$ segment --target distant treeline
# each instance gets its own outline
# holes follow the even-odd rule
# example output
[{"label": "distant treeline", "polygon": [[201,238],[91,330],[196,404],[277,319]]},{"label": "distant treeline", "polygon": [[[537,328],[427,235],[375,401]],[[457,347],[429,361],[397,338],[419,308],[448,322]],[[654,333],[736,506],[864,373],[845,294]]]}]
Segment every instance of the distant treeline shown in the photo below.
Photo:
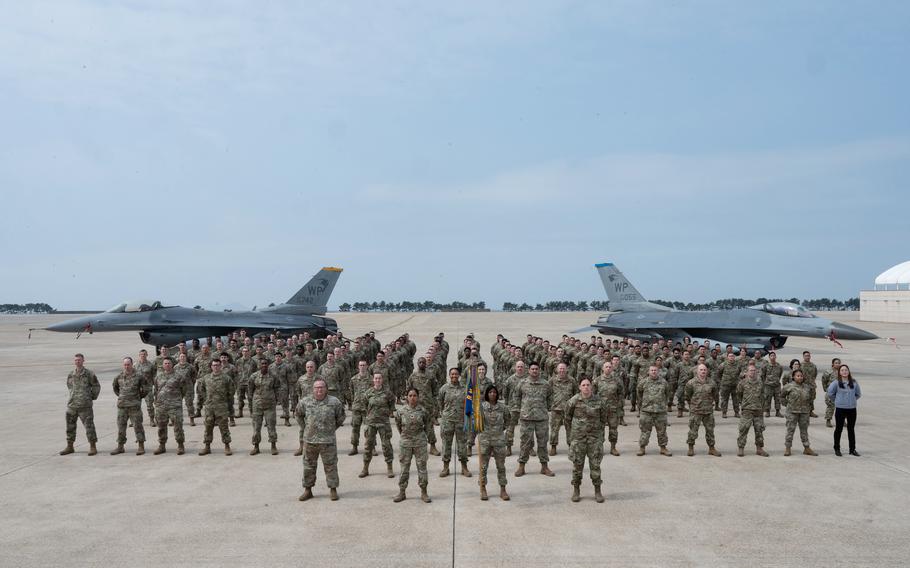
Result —
[{"label": "distant treeline", "polygon": [[431,301],[416,301],[388,302],[384,301],[376,302],[365,302],[359,301],[352,304],[345,302],[338,307],[341,312],[424,312],[447,311],[489,311],[483,301],[470,303],[456,301],[449,303],[439,303]]},{"label": "distant treeline", "polygon": [[9,314],[49,313],[55,311],[53,307],[45,303],[29,303],[25,304],[0,304],[0,313]]},{"label": "distant treeline", "polygon": [[[827,298],[803,300],[797,298],[783,299],[759,298],[755,299],[727,298],[708,303],[685,303],[677,301],[652,300],[652,302],[678,310],[685,311],[743,308],[770,302],[785,302],[800,304],[813,311],[851,311],[859,309],[859,298],[851,298],[845,301]],[[609,309],[607,301],[594,300],[589,302],[585,301],[550,301],[543,304],[539,303],[532,305],[526,303],[518,304],[506,301],[503,305],[502,310],[508,312],[544,311],[548,312],[557,311],[605,311]]]}]

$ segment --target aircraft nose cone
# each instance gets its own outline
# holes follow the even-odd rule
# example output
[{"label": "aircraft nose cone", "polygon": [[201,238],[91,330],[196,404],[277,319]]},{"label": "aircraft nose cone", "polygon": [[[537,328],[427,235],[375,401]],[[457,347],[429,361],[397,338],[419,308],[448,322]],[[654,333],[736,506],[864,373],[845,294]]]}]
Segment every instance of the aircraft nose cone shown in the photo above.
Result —
[{"label": "aircraft nose cone", "polygon": [[832,331],[836,339],[853,340],[869,340],[878,339],[878,336],[864,330],[848,325],[837,322],[832,322]]},{"label": "aircraft nose cone", "polygon": [[50,325],[45,328],[49,331],[62,332],[77,332],[85,330],[86,325],[90,324],[90,318],[78,318],[76,319],[72,319]]}]

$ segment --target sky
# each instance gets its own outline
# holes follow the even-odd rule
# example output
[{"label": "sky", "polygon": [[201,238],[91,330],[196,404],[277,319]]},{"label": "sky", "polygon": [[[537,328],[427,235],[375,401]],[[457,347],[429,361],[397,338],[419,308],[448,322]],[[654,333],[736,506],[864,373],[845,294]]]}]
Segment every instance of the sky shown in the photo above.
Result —
[{"label": "sky", "polygon": [[0,302],[46,302],[59,309],[102,309],[128,298],[154,298],[181,305],[261,305],[286,300],[323,265],[345,268],[331,302],[425,300],[501,303],[606,299],[593,263],[612,260],[646,297],[698,302],[729,297],[855,297],[883,270],[910,258],[910,73],[910,5],[906,2],[457,2],[155,2],[151,1],[0,2]]}]

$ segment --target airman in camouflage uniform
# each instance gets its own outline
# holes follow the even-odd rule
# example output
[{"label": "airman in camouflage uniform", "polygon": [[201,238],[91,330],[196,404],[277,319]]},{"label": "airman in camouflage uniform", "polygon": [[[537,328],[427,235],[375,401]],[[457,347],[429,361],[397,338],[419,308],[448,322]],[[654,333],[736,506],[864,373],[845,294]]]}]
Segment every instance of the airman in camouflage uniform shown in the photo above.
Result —
[{"label": "airman in camouflage uniform", "polygon": [[366,359],[361,359],[358,363],[358,374],[354,375],[350,380],[353,396],[351,430],[351,442],[352,448],[347,455],[357,455],[360,438],[361,429],[366,411],[366,394],[372,387],[372,376],[368,371],[368,365]]},{"label": "airman in camouflage uniform", "polygon": [[808,351],[803,351],[803,361],[801,365],[801,370],[803,371],[805,382],[810,388],[812,395],[812,402],[809,415],[812,419],[817,417],[816,413],[814,412],[817,384],[816,380],[818,372],[817,366],[811,362],[811,353]]},{"label": "airman in camouflage uniform", "polygon": [[704,425],[706,441],[709,447],[709,455],[720,457],[722,455],[715,449],[714,424],[714,393],[716,386],[708,377],[707,365],[701,364],[696,367],[696,377],[687,382],[685,393],[690,406],[689,432],[687,437],[688,451],[687,456],[694,456],[694,443],[698,436],[699,426]]},{"label": "airman in camouflage uniform", "polygon": [[449,382],[439,389],[438,398],[438,407],[440,411],[440,424],[441,428],[443,468],[439,477],[445,477],[450,474],[449,465],[452,455],[452,443],[453,437],[457,446],[457,455],[462,465],[462,476],[471,477],[472,475],[467,466],[467,460],[466,435],[463,428],[465,412],[465,386],[460,381],[460,374],[457,368],[451,368],[449,372]]},{"label": "airman in camouflage uniform", "polygon": [[579,392],[575,379],[569,376],[567,366],[563,363],[558,363],[556,370],[556,374],[550,379],[553,394],[552,401],[552,405],[550,409],[550,425],[549,440],[550,446],[549,455],[556,455],[556,451],[559,440],[559,434],[560,428],[565,427],[564,419],[565,406],[569,399]]},{"label": "airman in camouflage uniform", "polygon": [[745,377],[739,381],[736,388],[737,394],[741,401],[742,414],[739,423],[738,450],[737,456],[743,457],[747,435],[750,428],[754,430],[756,449],[756,455],[769,457],[763,448],[764,444],[763,434],[764,428],[763,414],[764,398],[764,383],[759,377],[755,363],[750,362],[747,368]]},{"label": "airman in camouflage uniform", "polygon": [[553,388],[551,384],[540,376],[540,366],[536,363],[531,363],[529,371],[529,377],[521,382],[516,390],[520,410],[521,432],[521,446],[519,458],[519,465],[514,476],[519,477],[525,475],[525,464],[528,462],[532,445],[532,438],[536,436],[537,444],[537,456],[541,464],[541,474],[551,477],[555,475],[548,466],[549,457],[547,451],[549,410],[553,405]]},{"label": "airman in camouflage uniform", "polygon": [[167,430],[169,421],[173,424],[175,440],[178,444],[178,455],[184,455],[184,443],[183,418],[182,409],[187,389],[186,378],[174,372],[173,360],[169,357],[164,359],[161,372],[157,373],[155,379],[155,415],[157,420],[159,445],[153,454],[158,455],[165,453],[165,447],[167,439]]},{"label": "airman in camouflage uniform", "polygon": [[506,450],[506,438],[505,434],[510,420],[510,412],[503,403],[499,403],[499,392],[497,386],[491,385],[484,390],[484,399],[479,407],[483,418],[483,430],[478,434],[480,458],[480,494],[481,500],[488,500],[486,488],[490,458],[493,457],[496,465],[498,482],[500,486],[500,499],[505,500],[511,499],[506,491],[507,479],[505,466]]},{"label": "airman in camouflage uniform", "polygon": [[328,395],[339,399],[343,399],[344,383],[344,369],[340,364],[336,363],[336,358],[334,353],[328,353],[326,363],[319,368],[317,375],[321,378],[326,381],[328,391]]},{"label": "airman in camouflage uniform", "polygon": [[[313,395],[313,386],[318,378],[316,371],[316,362],[312,360],[306,362],[305,367],[305,374],[299,377],[297,381],[294,389],[296,393],[298,401],[302,400],[307,397]],[[294,454],[296,456],[302,456],[304,447],[304,424],[299,422],[299,446],[297,450]]]},{"label": "airman in camouflage uniform", "polygon": [[[245,347],[241,352],[241,358],[235,361],[237,388],[237,417],[243,417],[243,411],[245,404],[250,396],[248,390],[249,381],[251,376],[256,373],[260,366],[259,362],[253,358],[248,350]],[[267,360],[264,356],[258,361]]]},{"label": "airman in camouflage uniform", "polygon": [[299,498],[300,502],[312,498],[312,488],[315,484],[317,463],[321,456],[331,501],[338,500],[337,488],[339,484],[337,465],[337,447],[336,430],[343,425],[345,418],[344,405],[339,399],[327,395],[327,388],[323,379],[317,379],[313,386],[313,396],[308,396],[299,401],[295,412],[298,422],[303,424],[305,449],[303,460],[303,482],[304,492]]},{"label": "airman in camouflage uniform", "polygon": [[599,503],[604,503],[604,498],[601,492],[601,465],[603,457],[603,436],[608,411],[606,403],[594,394],[591,379],[583,378],[580,385],[580,393],[573,396],[567,403],[564,420],[567,427],[567,436],[570,442],[570,458],[573,463],[572,482],[573,487],[572,502],[580,501],[580,487],[585,460],[587,457],[592,483],[595,489],[595,500]]},{"label": "airman in camouflage uniform", "polygon": [[380,439],[383,451],[383,456],[387,465],[387,476],[392,479],[394,475],[392,464],[393,458],[393,451],[391,443],[391,430],[390,421],[395,409],[395,399],[391,391],[384,387],[382,374],[377,372],[373,374],[373,387],[364,394],[366,432],[365,433],[365,447],[363,463],[363,469],[359,475],[361,478],[369,475],[369,466],[375,449],[377,434]]},{"label": "airman in camouflage uniform", "polygon": [[[276,407],[282,392],[281,383],[277,373],[271,372],[268,361],[263,358],[259,363],[259,370],[250,376],[248,382],[248,389],[251,400],[252,434],[250,455],[256,455],[260,453],[259,446],[261,439],[261,431],[264,420],[267,429],[272,455],[278,455],[277,442],[277,418]],[[276,362],[272,364],[273,368],[281,364],[277,361],[282,356],[276,353]]]},{"label": "airman in camouflage uniform", "polygon": [[193,402],[195,390],[196,378],[196,373],[195,366],[189,363],[187,356],[185,346],[178,356],[178,362],[174,367],[174,372],[186,383],[184,403],[186,408],[190,426],[195,426],[195,410]]},{"label": "airman in camouflage uniform", "polygon": [[[193,362],[196,372],[196,394],[195,417],[201,417],[204,404],[204,395],[200,393],[201,385],[201,381],[205,375],[211,373],[211,363],[213,359],[208,345],[204,345],[194,357]],[[198,339],[195,343],[198,344]]]},{"label": "airman in camouflage uniform", "polygon": [[98,398],[101,388],[96,375],[90,370],[84,367],[84,356],[78,352],[74,357],[75,369],[67,375],[67,386],[69,393],[66,415],[66,428],[67,446],[59,455],[66,455],[74,452],[73,445],[75,441],[77,420],[81,420],[86,431],[87,438],[90,444],[88,455],[93,456],[97,453],[96,445],[97,439],[93,417],[93,401]]},{"label": "airman in camouflage uniform", "polygon": [[809,414],[813,400],[814,400],[811,389],[804,381],[804,376],[802,370],[795,370],[793,374],[794,380],[783,387],[782,392],[783,402],[787,409],[786,416],[787,429],[785,439],[785,456],[790,456],[793,436],[797,426],[799,427],[801,440],[804,446],[804,454],[814,456],[818,454],[811,448],[808,434],[809,420]]},{"label": "airman in camouflage uniform", "polygon": [[761,368],[761,379],[764,387],[763,396],[763,407],[765,417],[770,417],[770,413],[772,398],[775,406],[775,417],[781,417],[780,409],[781,407],[781,377],[783,372],[783,368],[777,361],[777,357],[776,353],[772,351],[769,355],[769,361]]},{"label": "airman in camouflage uniform", "polygon": [[834,401],[827,395],[827,390],[831,383],[837,379],[841,362],[839,358],[832,359],[831,367],[823,373],[821,380],[825,394],[824,398],[826,406],[825,417],[827,427],[832,428],[833,426],[832,421],[835,411]]},{"label": "airman in camouflage uniform", "polygon": [[727,419],[728,405],[731,398],[735,417],[740,417],[740,403],[736,388],[741,374],[745,369],[734,358],[732,354],[727,354],[727,359],[719,366],[720,382],[720,405],[722,412],[722,417]]},{"label": "airman in camouflage uniform", "polygon": [[136,455],[144,455],[144,449],[145,435],[142,420],[141,402],[149,387],[145,382],[143,376],[134,370],[132,357],[124,357],[122,364],[123,370],[114,378],[112,386],[117,399],[117,424],[118,430],[117,447],[110,455],[116,455],[124,453],[124,446],[126,442],[126,433],[128,421],[132,423],[135,433],[138,447]]},{"label": "airman in camouflage uniform", "polygon": [[[429,417],[432,425],[432,420],[436,413],[436,403],[439,388],[433,376],[427,372],[427,363],[426,358],[422,357],[417,360],[417,368],[409,377],[406,384],[406,392],[413,388],[419,393],[418,399],[418,403],[426,412]],[[435,429],[431,427],[427,432],[427,437],[429,445],[429,455],[439,456],[440,454],[436,446],[436,440]]]},{"label": "airman in camouflage uniform", "polygon": [[518,360],[515,364],[515,373],[508,377],[505,382],[504,391],[504,397],[507,404],[510,414],[509,424],[506,431],[507,455],[512,455],[512,447],[514,444],[514,438],[515,430],[520,420],[520,407],[518,403],[517,390],[522,380],[527,379],[526,366],[524,361]]},{"label": "airman in camouflage uniform", "polygon": [[677,373],[677,389],[676,393],[677,403],[677,417],[682,417],[685,410],[685,391],[688,381],[692,379],[695,368],[691,360],[691,356],[688,351],[684,351],[681,357],[681,361],[677,364],[678,368]]},{"label": "airman in camouflage uniform", "polygon": [[[151,425],[156,425],[154,402],[154,392],[155,376],[158,368],[155,363],[148,360],[148,351],[142,348],[139,353],[139,358],[134,367],[135,371],[140,375],[144,383],[148,386],[145,399],[148,416]],[[163,357],[167,356],[168,351],[166,346],[161,347],[163,355],[156,359],[163,360]]]},{"label": "airman in camouflage uniform", "polygon": [[291,359],[289,350],[286,350],[284,354],[280,353],[276,353],[276,360],[269,369],[269,373],[274,376],[278,383],[279,388],[278,393],[278,401],[282,407],[283,413],[281,417],[284,421],[285,426],[290,426],[290,415],[296,408],[296,404],[292,406],[290,393],[294,390],[298,377],[294,364]]},{"label": "airman in camouflage uniform", "polygon": [[[607,410],[605,428],[609,427],[608,439],[610,443],[610,453],[614,456],[620,455],[617,449],[618,435],[618,429],[621,413],[625,398],[619,358],[615,355],[611,361],[603,364],[600,375],[593,384],[594,393],[605,403]],[[614,362],[618,364],[616,368],[612,367]]]},{"label": "airman in camouflage uniform", "polygon": [[668,441],[667,430],[667,409],[666,402],[669,388],[665,380],[659,376],[658,367],[654,363],[648,367],[648,376],[638,384],[638,399],[640,403],[640,449],[637,455],[641,456],[645,455],[652,429],[656,429],[660,450],[660,454],[668,457],[672,455],[667,448]]},{"label": "airman in camouflage uniform", "polygon": [[225,455],[233,455],[230,446],[231,439],[229,427],[229,419],[233,413],[233,400],[235,389],[232,378],[226,374],[222,372],[222,362],[218,360],[211,360],[211,372],[197,382],[197,390],[201,395],[205,410],[205,416],[204,449],[200,451],[198,455],[207,455],[211,453],[211,444],[213,440],[213,431],[216,423],[220,430],[225,449]]},{"label": "airman in camouflage uniform", "polygon": [[421,490],[421,500],[426,503],[432,502],[427,493],[428,480],[427,467],[428,455],[427,451],[428,433],[433,430],[432,416],[426,409],[418,403],[419,393],[415,387],[409,387],[406,396],[407,404],[395,412],[395,419],[396,427],[400,435],[400,459],[401,471],[399,481],[399,494],[392,500],[397,503],[405,500],[412,459],[416,459],[416,465],[418,473],[418,483]]}]

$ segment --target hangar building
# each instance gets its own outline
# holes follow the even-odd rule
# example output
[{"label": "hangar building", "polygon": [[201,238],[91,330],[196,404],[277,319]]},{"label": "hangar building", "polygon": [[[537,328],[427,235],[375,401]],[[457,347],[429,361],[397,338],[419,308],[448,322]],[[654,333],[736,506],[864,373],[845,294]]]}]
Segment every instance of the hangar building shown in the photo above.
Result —
[{"label": "hangar building", "polygon": [[875,280],[873,289],[860,291],[860,321],[868,321],[910,323],[910,261],[906,261],[895,266],[880,274]]}]

